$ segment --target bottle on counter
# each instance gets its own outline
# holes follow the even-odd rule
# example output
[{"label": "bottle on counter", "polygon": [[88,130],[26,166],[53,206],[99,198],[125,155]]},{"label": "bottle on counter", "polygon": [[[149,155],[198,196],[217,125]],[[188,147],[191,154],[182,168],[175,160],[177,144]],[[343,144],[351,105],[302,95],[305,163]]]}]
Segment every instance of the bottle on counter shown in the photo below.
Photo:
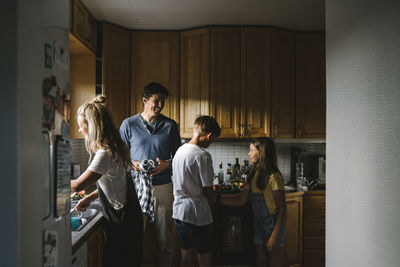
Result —
[{"label": "bottle on counter", "polygon": [[219,162],[218,178],[218,181],[221,186],[224,182],[224,178],[223,163],[221,162]]},{"label": "bottle on counter", "polygon": [[239,178],[240,178],[240,169],[239,158],[236,158],[236,162],[233,167],[233,177],[234,179]]},{"label": "bottle on counter", "polygon": [[229,182],[232,178],[232,168],[231,163],[228,163],[227,166],[226,172],[226,176],[224,180],[224,184],[225,183]]}]

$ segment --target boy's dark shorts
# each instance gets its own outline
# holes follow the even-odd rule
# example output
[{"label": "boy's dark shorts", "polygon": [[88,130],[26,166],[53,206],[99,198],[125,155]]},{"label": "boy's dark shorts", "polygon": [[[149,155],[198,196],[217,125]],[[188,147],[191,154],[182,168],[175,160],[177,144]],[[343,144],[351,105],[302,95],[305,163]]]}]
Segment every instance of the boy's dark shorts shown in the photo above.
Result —
[{"label": "boy's dark shorts", "polygon": [[175,220],[178,236],[180,248],[183,249],[195,248],[197,253],[206,253],[212,251],[212,233],[211,224],[206,225],[202,226],[198,226],[188,223],[183,222],[179,220]]}]

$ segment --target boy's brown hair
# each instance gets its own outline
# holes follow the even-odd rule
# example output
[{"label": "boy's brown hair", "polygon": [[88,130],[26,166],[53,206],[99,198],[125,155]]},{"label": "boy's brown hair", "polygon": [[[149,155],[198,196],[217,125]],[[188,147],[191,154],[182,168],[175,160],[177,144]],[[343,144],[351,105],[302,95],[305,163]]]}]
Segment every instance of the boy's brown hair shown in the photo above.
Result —
[{"label": "boy's brown hair", "polygon": [[221,131],[221,129],[214,117],[202,115],[204,116],[200,116],[195,119],[194,125],[196,125],[199,133],[201,135],[207,135],[205,134],[210,133],[214,136],[217,137],[220,135]]}]

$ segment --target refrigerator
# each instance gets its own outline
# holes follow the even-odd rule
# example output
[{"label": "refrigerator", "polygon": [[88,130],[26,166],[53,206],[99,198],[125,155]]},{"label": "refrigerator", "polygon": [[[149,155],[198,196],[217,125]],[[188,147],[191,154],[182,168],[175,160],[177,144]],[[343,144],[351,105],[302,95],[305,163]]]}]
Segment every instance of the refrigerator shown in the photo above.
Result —
[{"label": "refrigerator", "polygon": [[48,25],[42,28],[43,50],[43,76],[41,80],[42,100],[42,116],[41,120],[42,130],[42,141],[41,150],[38,155],[42,160],[43,179],[42,184],[43,205],[42,212],[42,255],[44,267],[56,267],[71,266],[72,250],[71,246],[70,197],[71,163],[71,148],[69,132],[70,114],[69,105],[69,29]]}]

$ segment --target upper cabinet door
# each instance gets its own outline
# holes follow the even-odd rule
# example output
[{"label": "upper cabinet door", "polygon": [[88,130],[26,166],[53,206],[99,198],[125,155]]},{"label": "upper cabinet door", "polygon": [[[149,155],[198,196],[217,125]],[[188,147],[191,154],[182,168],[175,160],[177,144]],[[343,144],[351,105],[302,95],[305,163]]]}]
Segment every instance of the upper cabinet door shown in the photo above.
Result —
[{"label": "upper cabinet door", "polygon": [[234,138],[239,136],[240,132],[240,83],[241,79],[240,74],[240,51],[241,37],[240,28],[236,27],[213,27],[211,30],[211,55],[210,59],[211,63],[210,82],[211,93],[210,106],[211,112],[215,117],[221,128],[221,138]]},{"label": "upper cabinet door", "polygon": [[71,27],[71,32],[85,45],[95,53],[97,49],[97,22],[94,17],[90,14],[79,0],[72,0],[71,5],[71,14],[70,16],[72,24]]},{"label": "upper cabinet door", "polygon": [[103,23],[103,36],[102,59],[102,74],[103,92],[107,97],[107,105],[111,110],[116,126],[119,127],[123,120],[131,115],[130,110],[130,62],[131,58],[130,53],[130,31],[120,27],[107,23]]},{"label": "upper cabinet door", "polygon": [[271,53],[272,75],[271,79],[272,84],[271,119],[271,136],[279,138],[295,138],[295,36],[293,32],[275,29],[272,29],[271,38]]},{"label": "upper cabinet door", "polygon": [[210,95],[209,76],[209,27],[200,29],[185,31],[181,32],[181,51],[180,80],[181,84],[180,89],[180,130],[182,138],[191,138],[193,134],[193,126],[196,116],[201,115],[210,115],[209,102]]},{"label": "upper cabinet door", "polygon": [[326,118],[326,82],[325,59],[325,34],[315,33],[298,33],[296,36],[296,138],[325,138]]},{"label": "upper cabinet door", "polygon": [[242,61],[241,66],[242,66],[241,97],[242,102],[241,109],[241,119],[242,125],[241,130],[241,136],[248,138],[265,136],[269,136],[270,120],[271,83],[271,58],[270,54],[271,44],[271,29],[260,27],[243,27],[242,32],[241,57]]},{"label": "upper cabinet door", "polygon": [[179,123],[179,36],[179,32],[134,31],[132,35],[132,89],[131,93],[132,99],[132,115],[143,111],[143,107],[142,92],[145,86],[151,82],[157,82],[165,86],[169,90],[169,95],[165,102],[165,105],[162,114],[174,120]]}]

